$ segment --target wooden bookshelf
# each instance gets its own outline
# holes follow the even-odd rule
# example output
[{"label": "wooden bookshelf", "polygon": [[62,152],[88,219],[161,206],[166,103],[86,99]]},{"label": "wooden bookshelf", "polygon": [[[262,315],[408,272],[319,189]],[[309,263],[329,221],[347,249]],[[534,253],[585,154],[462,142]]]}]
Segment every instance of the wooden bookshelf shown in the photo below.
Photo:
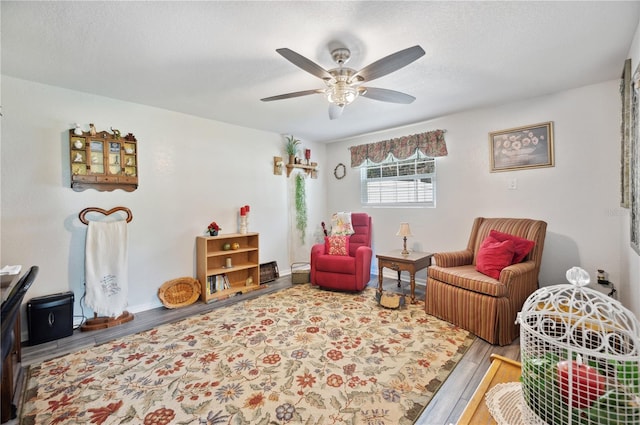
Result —
[{"label": "wooden bookshelf", "polygon": [[[241,234],[236,233],[214,236],[200,236],[196,238],[197,252],[197,278],[201,285],[201,300],[208,303],[214,301],[228,298],[240,294],[260,289],[265,286],[260,284],[259,245],[259,233],[253,233]],[[227,267],[230,260],[231,266]],[[224,286],[225,281],[228,286]]]}]

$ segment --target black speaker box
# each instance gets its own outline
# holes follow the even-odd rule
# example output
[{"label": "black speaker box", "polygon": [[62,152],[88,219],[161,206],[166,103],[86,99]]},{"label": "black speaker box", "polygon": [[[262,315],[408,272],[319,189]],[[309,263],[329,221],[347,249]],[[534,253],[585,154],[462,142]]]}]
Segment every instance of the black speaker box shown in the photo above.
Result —
[{"label": "black speaker box", "polygon": [[50,341],[69,336],[73,334],[73,312],[74,296],[73,292],[67,292],[32,298],[27,304],[27,312],[29,341],[29,345],[34,345]]}]

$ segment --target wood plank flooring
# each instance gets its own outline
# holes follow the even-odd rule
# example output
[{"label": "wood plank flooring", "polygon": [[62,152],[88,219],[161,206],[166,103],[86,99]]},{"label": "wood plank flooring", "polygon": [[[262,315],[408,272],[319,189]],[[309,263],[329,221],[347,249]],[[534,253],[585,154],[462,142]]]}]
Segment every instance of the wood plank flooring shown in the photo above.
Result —
[{"label": "wood plank flooring", "polygon": [[[174,310],[159,308],[135,314],[134,320],[116,327],[90,332],[81,332],[77,330],[69,337],[33,346],[23,345],[22,363],[24,367],[77,350],[84,347],[102,344],[126,335],[146,330],[165,323],[173,322],[192,315],[199,314],[240,301],[284,289],[292,285],[290,276],[285,276],[267,284],[267,288],[208,304],[200,303]],[[494,353],[520,361],[520,348],[518,340],[508,346],[502,347],[491,345],[477,337],[462,359],[438,391],[415,424],[420,425],[444,425],[455,424],[490,365],[489,355]],[[384,278],[384,288],[397,291],[397,281]],[[424,299],[424,286],[417,284],[416,289],[416,299]],[[377,276],[373,276],[369,286],[377,287]],[[10,425],[17,424],[16,419],[6,423]],[[24,372],[20,378],[22,387],[24,377]],[[409,284],[405,283],[407,295]],[[16,394],[21,394],[20,388]],[[16,404],[21,402],[17,399]]]}]

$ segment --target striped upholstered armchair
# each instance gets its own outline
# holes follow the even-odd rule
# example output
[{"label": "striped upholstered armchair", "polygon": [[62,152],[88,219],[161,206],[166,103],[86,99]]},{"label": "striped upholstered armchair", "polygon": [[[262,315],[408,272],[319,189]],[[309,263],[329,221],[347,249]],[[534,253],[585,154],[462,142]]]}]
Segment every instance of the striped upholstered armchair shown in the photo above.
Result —
[{"label": "striped upholstered armchair", "polygon": [[[493,344],[508,345],[518,336],[519,330],[515,323],[517,314],[528,296],[538,289],[538,278],[546,233],[547,222],[530,219],[502,218],[488,218],[478,217],[474,221],[467,247],[463,251],[434,253],[435,264],[428,269],[425,309],[427,313],[450,322],[467,330]],[[513,235],[516,242],[528,243],[529,252],[522,259],[514,258],[515,263],[494,271],[494,278],[478,271],[479,262],[485,263],[487,250],[483,249],[479,259],[478,252],[491,240],[496,240],[490,236]],[[511,248],[515,246],[505,242]],[[529,241],[535,242],[532,247]]]}]

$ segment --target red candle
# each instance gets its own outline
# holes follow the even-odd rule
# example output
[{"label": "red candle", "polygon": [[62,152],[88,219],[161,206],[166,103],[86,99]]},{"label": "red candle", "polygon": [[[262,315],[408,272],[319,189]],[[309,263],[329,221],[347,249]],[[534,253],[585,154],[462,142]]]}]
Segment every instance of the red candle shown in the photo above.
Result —
[{"label": "red candle", "polygon": [[246,212],[249,213],[250,211],[250,207],[249,205],[245,205],[245,207],[244,207]]},{"label": "red candle", "polygon": [[246,209],[245,207],[241,207],[240,210],[240,215],[242,216],[246,216]]},{"label": "red candle", "polygon": [[309,160],[311,156],[311,152],[310,149],[306,149],[305,152],[305,159]]}]

